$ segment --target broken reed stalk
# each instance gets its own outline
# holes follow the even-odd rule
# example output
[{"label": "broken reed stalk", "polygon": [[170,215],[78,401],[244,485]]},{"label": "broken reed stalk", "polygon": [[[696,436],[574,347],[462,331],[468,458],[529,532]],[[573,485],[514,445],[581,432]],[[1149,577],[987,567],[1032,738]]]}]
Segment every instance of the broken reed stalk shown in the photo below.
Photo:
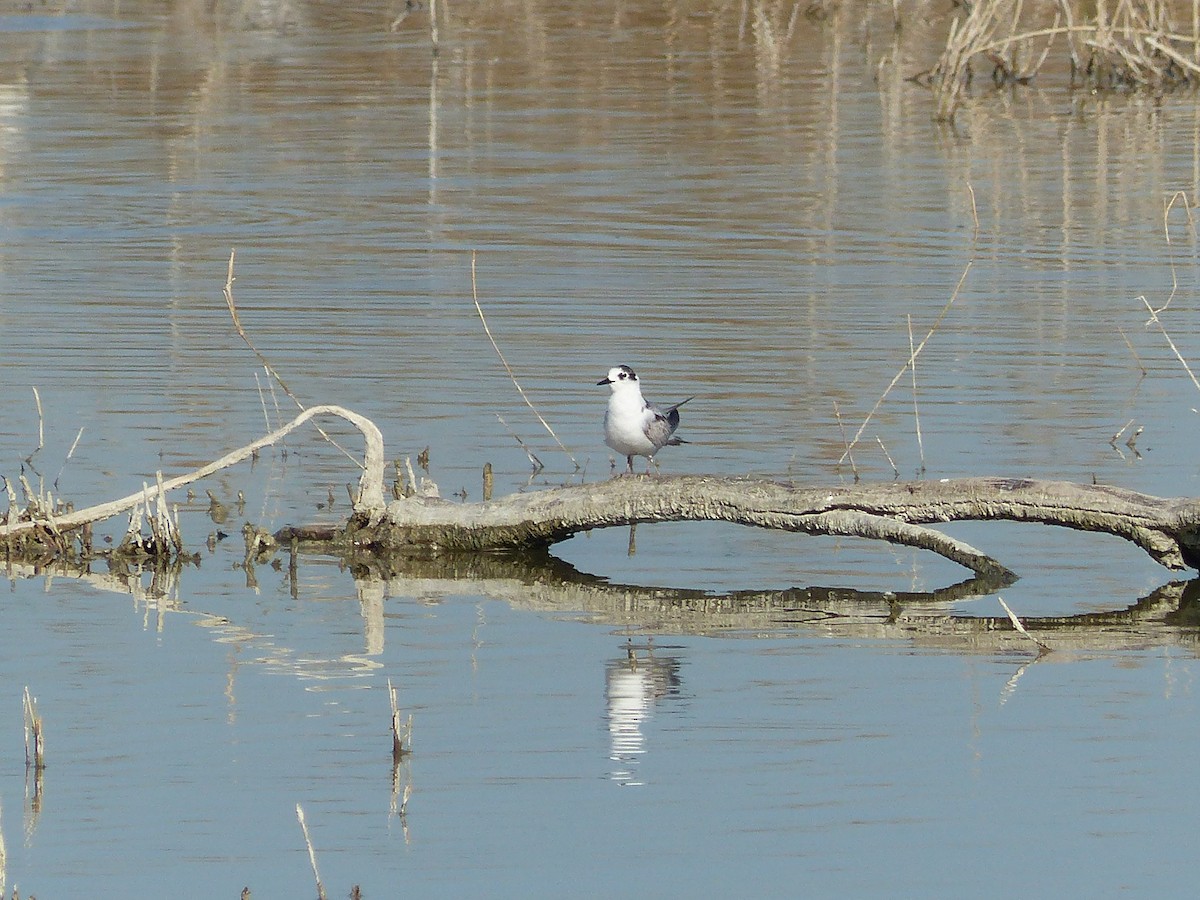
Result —
[{"label": "broken reed stalk", "polygon": [[914,419],[921,471],[925,469],[923,449],[923,441],[919,415],[914,343],[912,327],[912,319],[911,314],[907,316],[908,336],[910,348],[910,356],[912,380],[912,388]]},{"label": "broken reed stalk", "polygon": [[1052,648],[1028,632],[1017,616],[1005,602],[1002,598],[998,596],[998,601],[1008,616],[1016,631],[1030,640],[1040,648],[1040,652],[1045,653],[1050,652]]},{"label": "broken reed stalk", "polygon": [[297,817],[302,830],[315,880],[318,894],[319,900],[327,900],[327,896],[319,872],[315,852],[306,823],[304,813],[301,804],[297,803],[296,808]]},{"label": "broken reed stalk", "polygon": [[389,676],[387,683],[391,708],[391,724],[393,740],[393,760],[397,763],[407,754],[411,752],[411,740],[413,720],[412,714],[409,714],[406,725],[402,725],[401,712],[398,706],[398,698],[397,693]]},{"label": "broken reed stalk", "polygon": [[968,180],[966,187],[970,197],[973,225],[973,244],[977,244],[980,230],[978,211],[976,201],[976,196],[973,187]]},{"label": "broken reed stalk", "polygon": [[[149,498],[192,483],[244,460],[263,447],[272,445],[317,415],[334,415],[345,419],[359,429],[365,441],[363,461],[354,460],[362,470],[355,509],[373,516],[383,512],[385,505],[383,488],[384,466],[383,437],[377,426],[369,419],[342,407],[331,405],[309,407],[291,421],[275,431],[189,473],[166,480],[155,486],[116,500],[57,516],[51,522],[60,531],[78,527],[84,524],[103,520],[130,510],[135,510]],[[14,522],[10,521],[0,528],[0,540],[48,524],[46,518],[22,519]]]},{"label": "broken reed stalk", "polygon": [[1158,315],[1144,295],[1137,298],[1143,302],[1150,314],[1150,319],[1147,324],[1156,324],[1173,352],[1182,365],[1195,386],[1200,391],[1200,381],[1166,330]]},{"label": "broken reed stalk", "polygon": [[500,423],[509,431],[526,455],[534,469],[534,473],[540,472],[545,467],[540,459],[511,427],[501,415],[495,414]]},{"label": "broken reed stalk", "polygon": [[304,406],[287,385],[265,356],[250,339],[240,321],[240,317],[234,301],[233,290],[236,249],[232,248],[230,253],[227,272],[227,279],[223,289],[223,293],[235,329],[243,341],[259,360],[268,374],[281,386],[284,391],[296,404],[302,410]]},{"label": "broken reed stalk", "polygon": [[900,473],[895,463],[883,442],[881,438],[877,434],[876,439],[884,455],[893,469],[894,476],[899,479]]},{"label": "broken reed stalk", "polygon": [[[254,353],[273,382],[277,383],[300,410],[305,410],[305,406],[286,384],[279,373],[250,339],[240,321],[233,294],[234,268],[236,249],[232,248],[229,259],[226,282],[223,289],[223,293],[235,329],[249,349]],[[317,430],[322,437],[351,460],[357,461],[353,454],[344,448],[318,425]]]},{"label": "broken reed stalk", "polygon": [[930,340],[957,299],[963,285],[973,265],[973,261],[968,261],[954,290],[925,336],[915,349],[911,350],[909,358],[885,389],[856,432],[853,439],[846,445],[846,449],[837,462],[841,463],[848,457],[861,438],[863,433],[887,397],[908,369],[915,366],[916,359]]},{"label": "broken reed stalk", "polygon": [[75,452],[84,432],[84,427],[80,427],[74,440],[66,455],[66,456],[52,483],[57,490],[58,488],[58,483],[67,464],[72,458]]},{"label": "broken reed stalk", "polygon": [[1148,373],[1138,354],[1124,330],[1118,324],[1117,328],[1131,354],[1143,377],[1147,375]]},{"label": "broken reed stalk", "polygon": [[843,459],[848,458],[855,480],[858,481],[859,476],[853,456],[851,444],[847,441],[845,428],[838,404],[834,400],[834,411],[841,435],[843,444],[846,448],[843,455],[838,461],[839,466]]},{"label": "broken reed stalk", "polygon": [[1172,288],[1166,301],[1159,307],[1152,311],[1154,315],[1164,312],[1172,303],[1178,291],[1178,282],[1173,250],[1173,244],[1171,239],[1169,217],[1172,209],[1177,202],[1181,202],[1186,214],[1189,227],[1194,230],[1194,221],[1188,201],[1186,193],[1178,190],[1164,205],[1163,225],[1164,235],[1168,250],[1168,264],[1172,279]]},{"label": "broken reed stalk", "polygon": [[38,417],[38,444],[36,448],[27,458],[28,461],[44,447],[44,422],[43,409],[38,388],[31,385]]},{"label": "broken reed stalk", "polygon": [[43,721],[37,709],[37,699],[32,697],[26,685],[23,696],[23,718],[24,724],[26,768],[32,766],[35,770],[39,771],[45,768]]},{"label": "broken reed stalk", "polygon": [[[486,334],[501,362],[521,397],[553,439],[558,446],[571,461],[577,471],[581,467],[571,453],[562,443],[552,428],[530,400],[521,386],[493,336],[477,296],[476,265],[476,253],[472,250],[471,261],[471,279],[472,297],[475,307],[483,325]],[[533,460],[537,458],[529,454]],[[536,465],[541,468],[540,461]]]}]

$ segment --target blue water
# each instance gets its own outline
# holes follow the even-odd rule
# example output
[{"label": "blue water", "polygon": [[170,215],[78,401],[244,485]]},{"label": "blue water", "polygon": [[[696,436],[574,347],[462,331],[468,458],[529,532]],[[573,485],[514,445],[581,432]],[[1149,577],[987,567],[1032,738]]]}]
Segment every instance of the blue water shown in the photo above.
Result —
[{"label": "blue water", "polygon": [[[1195,197],[1197,107],[1186,97],[994,95],[981,88],[953,134],[930,122],[931,97],[901,77],[924,48],[903,46],[894,72],[850,21],[800,22],[783,46],[759,25],[536,5],[521,26],[481,5],[451,3],[434,67],[422,9],[388,32],[394,9],[313,2],[200,12],[183,5],[122,4],[116,28],[3,31],[0,80],[0,471],[85,506],[208,462],[294,414],[232,325],[221,291],[236,246],[234,293],[244,330],[302,403],[342,403],[380,423],[391,459],[428,452],[442,495],[479,499],[483,463],[493,463],[498,493],[609,477],[598,379],[615,363],[634,365],[653,401],[695,395],[663,472],[766,476],[809,484],[993,474],[1098,481],[1167,496],[1197,495],[1195,384],[1138,297],[1172,305],[1161,319],[1184,361],[1200,359],[1194,239],[1178,206],[1164,235],[1163,205],[1180,189]],[[415,568],[381,584],[319,556],[244,569],[239,528],[342,519],[356,465],[311,429],[179,496],[185,540],[201,559],[172,584],[120,583],[100,562],[86,579],[12,569],[0,616],[1,888],[39,896],[316,896],[296,804],[302,804],[328,896],[554,895],[1011,895],[1014,885],[1068,885],[1071,894],[1184,894],[1193,807],[1184,757],[1196,742],[1195,626],[1161,622],[1183,589],[1133,545],[1111,538],[1005,522],[946,526],[1023,576],[1000,594],[1026,620],[1141,607],[1134,618],[1043,633],[1050,655],[1008,630],[995,593],[935,603],[923,595],[967,578],[957,566],[912,550],[701,523],[647,527],[583,535],[554,548],[582,582],[559,592],[548,570]],[[47,762],[35,810],[23,758],[20,695],[28,685],[45,719]],[[388,678],[414,723],[412,754],[392,772]],[[917,344],[934,329],[912,377],[897,380],[847,461],[845,447],[909,356],[909,320]],[[776,605],[730,613],[726,593],[810,588]],[[473,293],[516,376],[559,440],[526,407],[482,329]],[[211,552],[207,489],[233,510]],[[357,438],[335,423],[328,429],[353,455]],[[522,441],[547,467],[533,477]]]}]

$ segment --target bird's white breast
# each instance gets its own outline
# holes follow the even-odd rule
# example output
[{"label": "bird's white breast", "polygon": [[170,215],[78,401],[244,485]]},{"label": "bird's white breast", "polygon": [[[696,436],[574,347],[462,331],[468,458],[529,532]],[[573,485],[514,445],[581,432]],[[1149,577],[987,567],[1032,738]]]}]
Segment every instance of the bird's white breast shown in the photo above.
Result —
[{"label": "bird's white breast", "polygon": [[648,409],[639,391],[619,391],[613,393],[610,397],[604,420],[605,443],[616,452],[625,455],[651,455],[659,448],[646,435],[646,423],[653,418],[653,412]]}]

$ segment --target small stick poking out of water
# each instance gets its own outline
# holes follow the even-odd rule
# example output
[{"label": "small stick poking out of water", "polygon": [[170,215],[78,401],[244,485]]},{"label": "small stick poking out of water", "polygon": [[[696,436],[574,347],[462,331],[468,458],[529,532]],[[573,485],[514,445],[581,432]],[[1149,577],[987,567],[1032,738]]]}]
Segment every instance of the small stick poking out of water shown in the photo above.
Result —
[{"label": "small stick poking out of water", "polygon": [[1037,645],[1042,653],[1046,653],[1050,652],[1052,648],[1028,632],[1017,616],[1005,602],[1002,598],[997,597],[998,601],[1005,611],[1016,630]]},{"label": "small stick poking out of water", "polygon": [[36,698],[32,698],[27,685],[24,689],[23,701],[25,744],[26,768],[32,766],[39,771],[45,768],[44,749],[44,738],[41,718],[38,712]]},{"label": "small stick poking out of water", "polygon": [[297,817],[303,833],[316,883],[319,900],[327,900],[327,896],[319,874],[315,852],[307,827],[303,810],[301,805],[298,802],[296,806]]},{"label": "small stick poking out of water", "polygon": [[413,719],[411,713],[408,717],[407,723],[402,726],[401,713],[398,706],[397,692],[389,677],[388,686],[392,717],[391,715],[393,743],[393,761],[399,763],[403,756],[411,752],[411,739]]},{"label": "small stick poking out of water", "polygon": [[[473,250],[471,261],[472,298],[485,332],[495,351],[515,387],[523,400],[554,440],[558,446],[571,461],[577,472],[580,467],[574,457],[561,442],[552,428],[530,400],[516,378],[515,374],[505,358],[493,336],[478,299],[476,283],[476,258]],[[534,463],[540,471],[542,467],[539,462]],[[531,460],[537,459],[530,453]]]}]

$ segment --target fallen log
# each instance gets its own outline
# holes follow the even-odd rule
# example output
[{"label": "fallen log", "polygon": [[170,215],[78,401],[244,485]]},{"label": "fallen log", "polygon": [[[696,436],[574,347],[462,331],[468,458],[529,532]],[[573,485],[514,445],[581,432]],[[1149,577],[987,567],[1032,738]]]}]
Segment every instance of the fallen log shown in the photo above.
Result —
[{"label": "fallen log", "polygon": [[354,424],[363,435],[365,449],[353,512],[345,526],[285,528],[274,536],[281,544],[319,543],[342,551],[423,552],[541,549],[590,529],[655,522],[709,520],[802,533],[861,537],[929,550],[972,570],[977,576],[1006,584],[1017,577],[1003,564],[966,543],[927,526],[934,523],[968,520],[1026,521],[1110,534],[1129,540],[1169,569],[1200,568],[1200,500],[1159,498],[1108,486],[1025,479],[983,478],[812,486],[761,479],[712,476],[621,476],[602,481],[524,492],[478,503],[456,503],[434,497],[412,496],[386,503],[384,495],[384,448],[379,429],[368,419],[338,406],[308,408],[285,426],[189,474],[145,485],[140,493],[84,510],[52,513],[53,504],[32,501],[19,512],[9,485],[9,513],[0,524],[0,541],[12,555],[23,536],[48,535],[34,542],[37,553],[54,553],[66,544],[64,535],[131,509],[149,509],[162,495],[243,460],[317,416],[337,416]]},{"label": "fallen log", "polygon": [[[516,494],[483,503],[453,503],[438,498],[410,497],[390,503],[383,518],[356,516],[345,535],[354,545],[384,550],[475,551],[545,547],[589,529],[653,522],[710,520],[803,533],[864,537],[929,550],[968,568],[981,577],[1011,581],[1015,574],[989,555],[925,525],[962,520],[1004,520],[1033,522],[1115,535],[1131,541],[1168,569],[1195,568],[1200,560],[1200,500],[1163,499],[1113,487],[1027,479],[975,478],[828,486],[809,486],[758,479],[709,476],[622,476],[603,481]],[[285,529],[278,537],[285,542],[294,536]]]}]

